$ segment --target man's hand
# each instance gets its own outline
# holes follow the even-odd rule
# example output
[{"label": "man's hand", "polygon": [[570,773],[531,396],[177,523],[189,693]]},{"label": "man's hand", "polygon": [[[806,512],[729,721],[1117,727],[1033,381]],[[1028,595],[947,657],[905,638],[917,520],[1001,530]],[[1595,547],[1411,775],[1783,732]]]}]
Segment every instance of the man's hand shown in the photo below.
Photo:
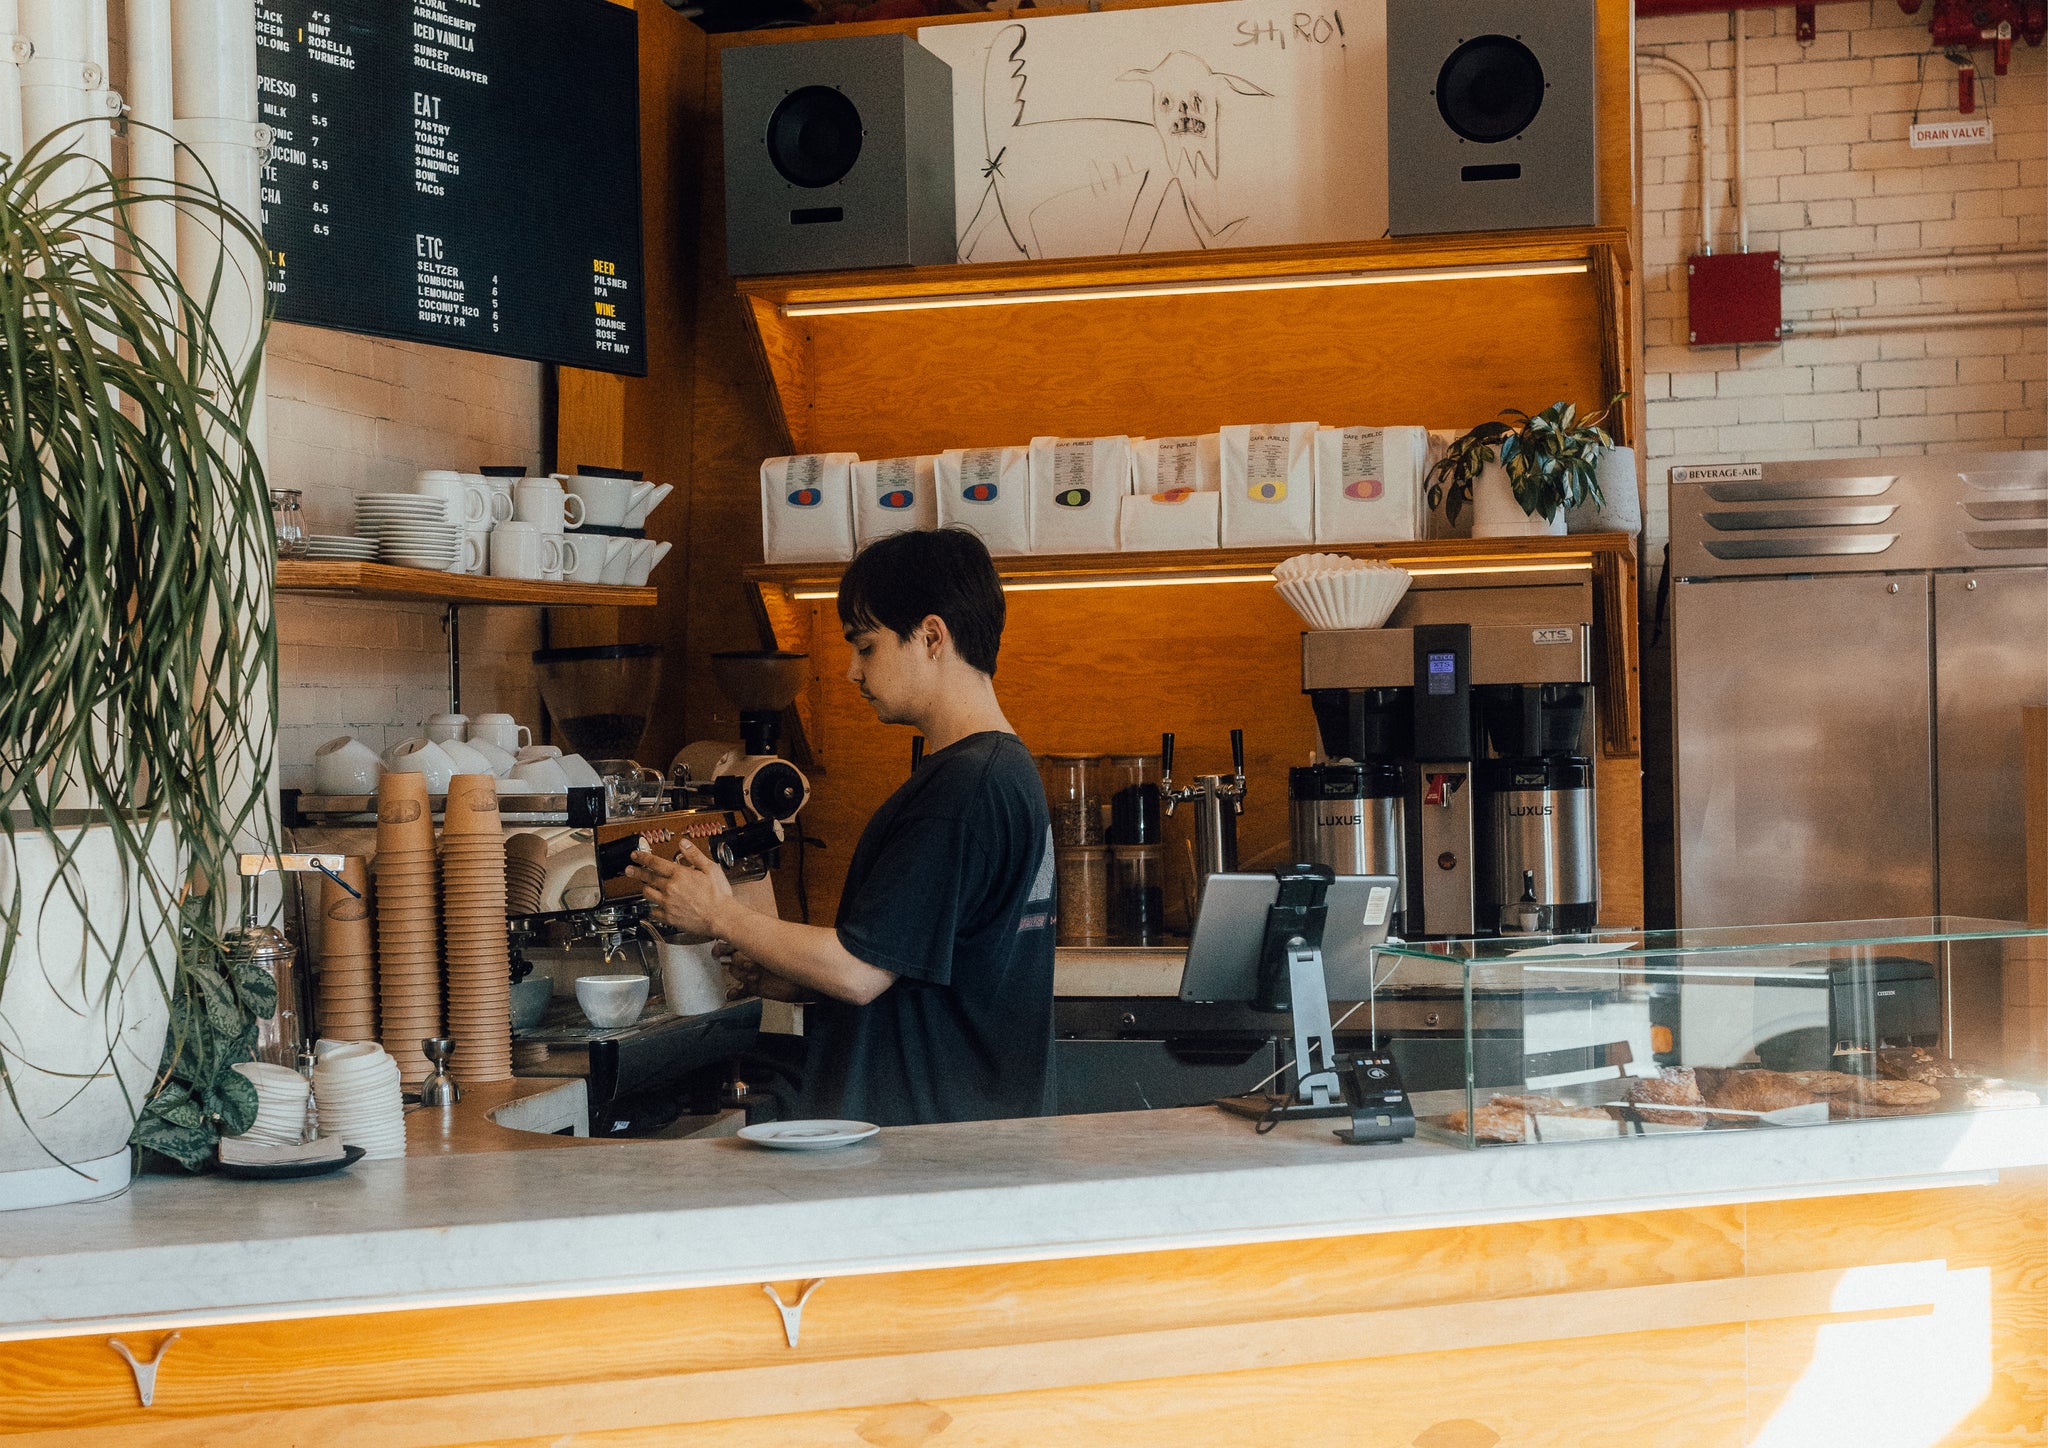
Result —
[{"label": "man's hand", "polygon": [[715,942],[712,948],[713,955],[724,967],[732,985],[728,995],[735,1000],[757,997],[795,1003],[814,1001],[817,995],[772,971],[730,942],[722,939]]},{"label": "man's hand", "polygon": [[672,862],[646,851],[636,851],[625,875],[640,884],[641,892],[652,904],[651,917],[656,923],[696,935],[717,935],[719,931],[712,919],[732,898],[732,888],[723,870],[688,839],[681,842],[677,859]]}]

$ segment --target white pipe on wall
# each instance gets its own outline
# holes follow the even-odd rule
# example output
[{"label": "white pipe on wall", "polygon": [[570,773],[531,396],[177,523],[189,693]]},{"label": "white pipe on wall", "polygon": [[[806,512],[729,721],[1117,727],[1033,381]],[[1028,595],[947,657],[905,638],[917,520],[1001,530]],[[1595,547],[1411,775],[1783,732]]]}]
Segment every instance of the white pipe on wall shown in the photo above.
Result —
[{"label": "white pipe on wall", "polygon": [[[171,132],[174,121],[171,0],[126,0],[127,86],[128,115],[136,124],[128,130],[130,172],[147,194],[166,193],[175,177],[175,145]],[[149,201],[137,206],[136,227],[143,241],[173,264],[176,258],[177,228],[175,207],[168,201]]]},{"label": "white pipe on wall", "polygon": [[1711,120],[1710,101],[1703,84],[1692,70],[1676,60],[1660,54],[1646,52],[1638,56],[1638,62],[1677,77],[1690,89],[1696,103],[1698,124],[1698,167],[1700,194],[1699,243],[1703,254],[1712,255],[1714,237],[1712,203],[1713,179],[1712,175]]},{"label": "white pipe on wall", "polygon": [[[21,105],[24,145],[31,145],[70,125],[95,118],[108,119],[118,112],[121,98],[108,86],[107,0],[19,0],[19,28],[34,48],[21,72]],[[111,166],[111,125],[78,127],[66,147],[105,166]],[[54,185],[79,184],[70,168],[58,174]]]},{"label": "white pipe on wall", "polygon": [[1738,251],[1749,252],[1749,235],[1746,188],[1746,11],[1737,10],[1733,13],[1734,31],[1733,58],[1733,125],[1732,176],[1737,228]]},{"label": "white pipe on wall", "polygon": [[1862,259],[1830,259],[1782,263],[1782,272],[1787,280],[1824,277],[1942,272],[1968,270],[2018,268],[2048,263],[2048,249],[1959,255],[1909,255]]},{"label": "white pipe on wall", "polygon": [[0,0],[0,154],[11,158],[19,157],[24,147],[21,90],[23,73],[22,67],[31,56],[31,44],[21,29],[18,0]]},{"label": "white pipe on wall", "polygon": [[1919,313],[1788,320],[1782,324],[1782,335],[1834,337],[1860,333],[2002,326],[2039,326],[2043,315],[2038,308],[1971,312]]}]

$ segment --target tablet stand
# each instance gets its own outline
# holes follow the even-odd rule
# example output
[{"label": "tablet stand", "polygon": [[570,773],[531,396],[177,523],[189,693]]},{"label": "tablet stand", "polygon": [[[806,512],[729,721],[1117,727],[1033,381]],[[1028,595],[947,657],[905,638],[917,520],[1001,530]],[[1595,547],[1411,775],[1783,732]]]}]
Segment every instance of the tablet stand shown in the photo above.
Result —
[{"label": "tablet stand", "polygon": [[1269,1012],[1292,1011],[1297,1086],[1293,1095],[1258,1094],[1220,1099],[1216,1105],[1232,1114],[1276,1121],[1351,1116],[1338,1068],[1322,951],[1327,911],[1325,895],[1333,876],[1322,867],[1295,867],[1276,872],[1279,880],[1278,899],[1267,911],[1254,1009]]}]

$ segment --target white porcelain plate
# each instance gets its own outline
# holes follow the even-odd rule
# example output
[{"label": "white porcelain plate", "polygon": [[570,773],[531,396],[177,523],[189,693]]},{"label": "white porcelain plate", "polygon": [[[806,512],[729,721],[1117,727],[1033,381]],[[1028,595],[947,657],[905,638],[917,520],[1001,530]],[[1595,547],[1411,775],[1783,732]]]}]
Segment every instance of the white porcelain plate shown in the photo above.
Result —
[{"label": "white porcelain plate", "polygon": [[751,1125],[740,1129],[736,1135],[757,1146],[780,1150],[821,1150],[851,1145],[868,1139],[878,1133],[880,1127],[865,1122],[838,1120],[801,1120]]}]

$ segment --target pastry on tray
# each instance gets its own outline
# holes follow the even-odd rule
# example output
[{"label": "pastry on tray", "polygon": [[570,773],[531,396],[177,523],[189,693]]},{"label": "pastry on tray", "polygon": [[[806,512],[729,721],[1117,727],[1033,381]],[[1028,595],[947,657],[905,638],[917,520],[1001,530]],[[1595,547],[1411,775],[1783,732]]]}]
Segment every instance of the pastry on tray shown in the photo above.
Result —
[{"label": "pastry on tray", "polygon": [[1802,1086],[1789,1074],[1760,1069],[1710,1070],[1701,1067],[1696,1073],[1707,1104],[1721,1109],[1762,1113],[1815,1103],[1824,1098]]},{"label": "pastry on tray", "polygon": [[1787,1080],[1816,1095],[1830,1098],[1854,1093],[1858,1085],[1864,1078],[1845,1072],[1833,1070],[1801,1070],[1781,1073]]},{"label": "pastry on tray", "polygon": [[1660,1107],[1704,1105],[1704,1101],[1694,1067],[1664,1067],[1656,1077],[1631,1078],[1628,1083],[1628,1097],[1641,1120],[1650,1124],[1704,1127],[1709,1119],[1698,1111],[1656,1109]]},{"label": "pastry on tray", "polygon": [[[1601,1108],[1574,1105],[1556,1097],[1536,1094],[1496,1093],[1489,1101],[1475,1109],[1470,1122],[1472,1133],[1480,1140],[1499,1142],[1522,1142],[1528,1138],[1530,1119],[1537,1116],[1611,1120]],[[1460,1133],[1468,1129],[1467,1113],[1461,1109],[1450,1113],[1443,1124],[1449,1129]]]},{"label": "pastry on tray", "polygon": [[1917,1046],[1901,1048],[1884,1048],[1877,1051],[1877,1068],[1880,1076],[1895,1080],[1930,1083],[1979,1075],[1950,1058]]}]

